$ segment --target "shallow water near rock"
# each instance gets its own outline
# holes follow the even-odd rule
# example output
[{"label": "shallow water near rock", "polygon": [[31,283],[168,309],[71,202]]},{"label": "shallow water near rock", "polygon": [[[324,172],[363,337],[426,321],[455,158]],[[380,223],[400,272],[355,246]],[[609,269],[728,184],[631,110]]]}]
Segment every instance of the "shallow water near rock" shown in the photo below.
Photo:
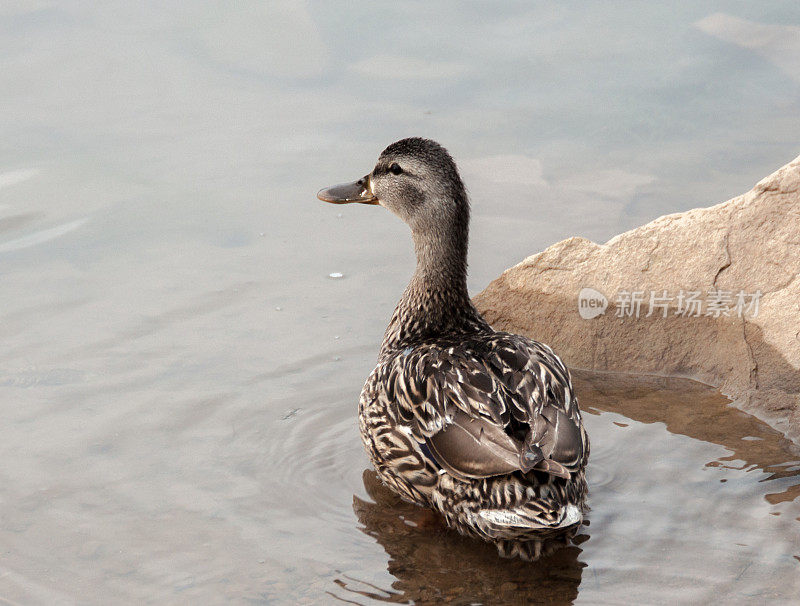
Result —
[{"label": "shallow water near rock", "polygon": [[600,242],[664,213],[713,204],[743,192],[796,155],[800,121],[799,18],[796,0],[756,3],[718,1],[672,5],[488,3],[241,3],[11,2],[0,3],[0,420],[0,602],[31,604],[436,602],[618,602],[788,601],[798,593],[798,455],[780,435],[697,384],[582,374],[577,382],[592,440],[590,521],[577,545],[534,565],[499,560],[492,548],[460,538],[375,486],[357,433],[356,403],[394,306],[413,269],[413,250],[407,227],[378,207],[324,205],[314,197],[318,189],[364,176],[387,143],[418,134],[440,140],[456,157],[473,201],[469,287],[474,294],[507,267],[565,237],[580,235]]}]

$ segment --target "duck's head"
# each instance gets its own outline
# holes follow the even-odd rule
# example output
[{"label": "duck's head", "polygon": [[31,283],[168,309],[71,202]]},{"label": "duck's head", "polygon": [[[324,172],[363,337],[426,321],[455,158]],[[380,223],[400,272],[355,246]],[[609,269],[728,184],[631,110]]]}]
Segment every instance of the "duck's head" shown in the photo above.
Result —
[{"label": "duck's head", "polygon": [[465,189],[452,158],[442,146],[431,140],[420,138],[406,138],[391,144],[380,155],[376,165],[370,173],[357,181],[324,189],[318,193],[318,198],[327,202],[340,204],[353,202],[382,205],[404,220],[416,233],[455,223],[465,224],[468,220],[469,210]]}]

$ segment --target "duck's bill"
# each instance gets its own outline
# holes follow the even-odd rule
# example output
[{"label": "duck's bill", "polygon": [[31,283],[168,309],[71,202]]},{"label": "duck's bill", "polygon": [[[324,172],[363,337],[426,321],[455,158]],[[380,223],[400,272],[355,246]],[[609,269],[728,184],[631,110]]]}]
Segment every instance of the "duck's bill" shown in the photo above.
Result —
[{"label": "duck's bill", "polygon": [[317,197],[323,201],[336,204],[354,203],[373,204],[379,204],[378,199],[372,193],[369,186],[369,177],[365,176],[357,181],[350,183],[336,185],[319,191]]}]

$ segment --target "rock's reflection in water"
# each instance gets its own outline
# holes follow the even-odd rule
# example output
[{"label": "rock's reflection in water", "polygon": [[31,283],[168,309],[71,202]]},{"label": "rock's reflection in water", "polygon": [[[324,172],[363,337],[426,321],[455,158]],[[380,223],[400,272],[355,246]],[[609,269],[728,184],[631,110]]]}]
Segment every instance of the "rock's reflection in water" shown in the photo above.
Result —
[{"label": "rock's reflection in water", "polygon": [[714,390],[700,383],[679,379],[577,371],[575,375],[576,388],[581,395],[582,408],[589,413],[614,412],[644,424],[663,423],[668,432],[685,436],[704,442],[720,445],[731,451],[730,455],[719,457],[705,464],[710,467],[720,467],[752,471],[758,469],[770,474],[764,481],[791,477],[798,480],[780,492],[764,494],[764,498],[771,504],[795,500],[800,494],[800,448],[785,436],[757,418],[732,407],[729,400]]}]

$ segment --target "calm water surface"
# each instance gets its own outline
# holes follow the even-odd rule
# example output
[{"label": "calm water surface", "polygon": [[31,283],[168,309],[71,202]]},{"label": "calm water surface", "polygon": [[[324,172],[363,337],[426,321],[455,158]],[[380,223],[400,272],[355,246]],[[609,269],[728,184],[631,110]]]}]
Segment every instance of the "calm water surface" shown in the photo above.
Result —
[{"label": "calm water surface", "polygon": [[330,207],[314,200],[319,187],[365,175],[385,144],[417,133],[441,140],[459,160],[474,206],[470,287],[476,292],[508,266],[566,236],[579,235],[600,241],[662,214],[715,203],[742,192],[800,152],[800,9],[791,2],[708,2],[665,6],[585,2],[573,7],[504,3],[301,3],[101,3],[10,0],[0,5],[0,520],[0,600],[12,603],[268,603],[473,602],[696,603],[711,599],[789,601],[800,592],[800,456],[781,436],[696,384],[582,374],[578,383],[592,437],[592,513],[577,545],[535,565],[498,560],[493,550],[453,535],[376,487],[356,432],[356,400],[390,314],[413,268],[407,228],[378,207]]}]

